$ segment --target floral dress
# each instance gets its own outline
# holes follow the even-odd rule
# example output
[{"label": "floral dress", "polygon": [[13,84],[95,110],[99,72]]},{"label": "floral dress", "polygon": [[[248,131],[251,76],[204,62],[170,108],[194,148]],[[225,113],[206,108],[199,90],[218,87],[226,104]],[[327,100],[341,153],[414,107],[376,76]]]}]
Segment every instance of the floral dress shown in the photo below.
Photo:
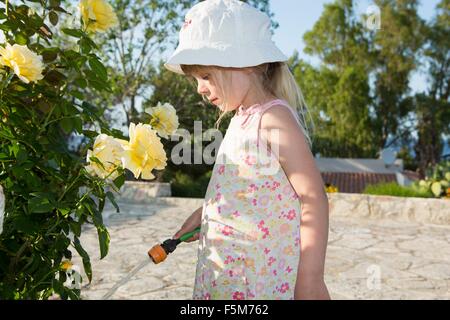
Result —
[{"label": "floral dress", "polygon": [[300,254],[300,225],[301,203],[274,153],[260,136],[260,120],[263,113],[271,107],[288,107],[299,124],[296,114],[286,101],[278,99],[262,105],[257,104],[245,109],[240,105],[232,119],[218,151],[213,171],[206,193],[203,207],[193,299],[221,299],[226,300],[257,299],[293,299]]}]

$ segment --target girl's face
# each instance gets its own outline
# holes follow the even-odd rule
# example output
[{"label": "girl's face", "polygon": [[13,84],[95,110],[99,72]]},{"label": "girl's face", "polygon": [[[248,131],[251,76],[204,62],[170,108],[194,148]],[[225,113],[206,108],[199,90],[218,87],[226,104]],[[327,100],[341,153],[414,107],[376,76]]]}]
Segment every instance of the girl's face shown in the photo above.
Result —
[{"label": "girl's face", "polygon": [[[245,69],[227,68],[222,68],[226,74],[227,79],[223,81],[218,81],[220,75],[218,73],[217,69],[211,68],[200,72],[194,76],[197,81],[197,91],[199,94],[207,97],[211,103],[217,106],[223,111],[232,111],[239,107],[242,104],[244,104],[250,90],[252,83],[249,70]],[[221,82],[229,84],[228,88],[221,87],[218,82]]]}]

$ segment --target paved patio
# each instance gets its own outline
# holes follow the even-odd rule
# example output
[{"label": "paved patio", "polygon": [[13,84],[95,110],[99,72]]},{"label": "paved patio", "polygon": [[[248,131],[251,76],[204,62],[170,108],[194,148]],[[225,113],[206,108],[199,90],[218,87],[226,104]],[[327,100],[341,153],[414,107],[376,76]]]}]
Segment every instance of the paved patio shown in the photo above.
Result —
[{"label": "paved patio", "polygon": [[[328,286],[332,299],[450,299],[450,226],[381,219],[355,218],[331,216],[329,242],[327,253],[325,280]],[[201,206],[203,199],[167,198],[156,198],[155,203],[135,205],[120,202],[121,214],[115,214],[115,208],[106,207],[105,211],[106,223],[111,236],[109,255],[100,261],[97,236],[95,229],[86,229],[81,238],[81,242],[92,258],[93,280],[91,284],[82,283],[82,299],[191,299],[194,281],[197,250],[197,243],[182,243],[162,264],[154,265],[147,256],[148,249],[173,235],[185,219],[195,209]],[[81,259],[75,257],[73,261],[82,269]]]}]

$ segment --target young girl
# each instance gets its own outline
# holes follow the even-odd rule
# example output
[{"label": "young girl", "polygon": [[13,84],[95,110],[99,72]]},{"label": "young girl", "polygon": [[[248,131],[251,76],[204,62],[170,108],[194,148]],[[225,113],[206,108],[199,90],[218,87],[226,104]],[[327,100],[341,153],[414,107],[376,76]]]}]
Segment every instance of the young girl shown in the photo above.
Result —
[{"label": "young girl", "polygon": [[184,25],[181,30],[179,46],[164,67],[197,80],[199,94],[223,111],[219,119],[229,112],[235,112],[220,147],[202,207],[197,209],[185,222],[174,238],[201,226],[201,232],[187,241],[199,240],[198,259],[193,299],[330,299],[324,280],[324,268],[328,231],[328,202],[322,179],[310,150],[310,140],[304,117],[306,110],[300,90],[286,63],[287,59],[271,40],[270,18],[262,12],[238,0],[207,0],[197,4],[188,11]]}]

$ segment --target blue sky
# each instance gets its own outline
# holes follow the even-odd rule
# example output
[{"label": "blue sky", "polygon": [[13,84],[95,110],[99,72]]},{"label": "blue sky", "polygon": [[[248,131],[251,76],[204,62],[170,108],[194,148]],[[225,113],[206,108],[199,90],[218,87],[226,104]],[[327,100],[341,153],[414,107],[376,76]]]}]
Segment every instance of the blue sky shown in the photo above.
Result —
[{"label": "blue sky", "polygon": [[[271,11],[275,14],[274,20],[278,22],[279,26],[275,31],[273,39],[278,46],[287,56],[291,56],[296,49],[299,53],[300,57],[312,63],[316,63],[316,59],[303,53],[304,45],[302,38],[304,33],[312,29],[313,25],[319,18],[323,10],[324,5],[333,2],[333,0],[270,0]],[[439,0],[422,0],[420,4],[419,11],[420,16],[429,21],[434,15],[435,7],[439,2]],[[423,76],[419,73],[415,73],[412,78],[411,86],[413,91],[421,91],[426,89],[426,82]],[[373,4],[373,1],[367,0],[356,0],[356,11],[359,15],[365,13],[368,7]]]}]

